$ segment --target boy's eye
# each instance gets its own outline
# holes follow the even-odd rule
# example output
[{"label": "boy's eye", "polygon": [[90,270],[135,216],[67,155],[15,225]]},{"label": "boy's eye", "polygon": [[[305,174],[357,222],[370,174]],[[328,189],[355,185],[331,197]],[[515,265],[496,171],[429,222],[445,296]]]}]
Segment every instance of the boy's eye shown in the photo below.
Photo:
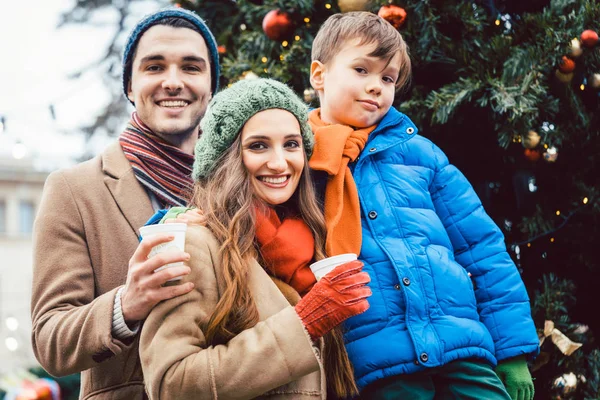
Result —
[{"label": "boy's eye", "polygon": [[393,77],[387,76],[382,79],[387,83],[391,83],[393,84],[395,83],[395,79]]}]

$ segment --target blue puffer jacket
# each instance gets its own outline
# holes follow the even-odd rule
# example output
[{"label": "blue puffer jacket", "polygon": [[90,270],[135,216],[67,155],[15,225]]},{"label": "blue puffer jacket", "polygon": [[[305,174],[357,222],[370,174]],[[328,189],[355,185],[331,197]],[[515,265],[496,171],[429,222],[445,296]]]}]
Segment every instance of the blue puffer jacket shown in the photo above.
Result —
[{"label": "blue puffer jacket", "polygon": [[484,359],[495,365],[497,361],[524,354],[535,355],[538,351],[538,339],[531,316],[529,299],[519,273],[507,253],[502,233],[484,210],[476,194],[464,176],[450,164],[442,151],[427,139],[417,134],[416,127],[408,117],[392,108],[372,133],[360,157],[350,166],[360,195],[363,242],[360,256],[371,279],[372,294],[369,311],[345,321],[347,347],[360,389],[384,377],[415,372],[443,365],[456,359],[477,358]]}]

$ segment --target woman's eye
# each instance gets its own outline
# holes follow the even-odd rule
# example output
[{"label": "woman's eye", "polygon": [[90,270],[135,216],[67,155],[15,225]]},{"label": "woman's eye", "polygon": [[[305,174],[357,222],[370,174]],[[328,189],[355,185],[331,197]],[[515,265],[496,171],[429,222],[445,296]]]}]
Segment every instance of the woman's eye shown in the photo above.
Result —
[{"label": "woman's eye", "polygon": [[367,72],[368,71],[364,68],[360,67],[354,67],[355,71],[362,74]]},{"label": "woman's eye", "polygon": [[300,143],[298,141],[294,140],[289,140],[291,141],[286,142],[285,147],[294,148],[298,148],[300,147]]},{"label": "woman's eye", "polygon": [[386,83],[390,83],[394,84],[395,83],[395,79],[391,77],[387,76],[388,77],[384,77],[383,79]]},{"label": "woman's eye", "polygon": [[250,144],[248,148],[252,150],[263,150],[267,148],[265,144],[261,142],[257,142]]}]

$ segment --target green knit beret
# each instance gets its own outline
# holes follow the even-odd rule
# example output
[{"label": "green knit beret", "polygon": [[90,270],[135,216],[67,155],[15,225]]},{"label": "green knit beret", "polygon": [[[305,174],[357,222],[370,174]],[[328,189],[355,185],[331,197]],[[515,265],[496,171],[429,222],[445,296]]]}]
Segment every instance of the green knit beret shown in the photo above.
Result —
[{"label": "green knit beret", "polygon": [[258,78],[260,79],[248,79],[239,81],[215,95],[208,107],[207,111],[200,124],[201,134],[195,148],[195,160],[193,168],[193,179],[198,180],[207,176],[212,170],[217,160],[235,141],[246,121],[259,112],[270,109],[282,109],[290,112],[296,117],[300,124],[304,150],[309,158],[312,153],[314,140],[311,128],[308,124],[308,108],[296,94],[288,86],[275,80]]}]

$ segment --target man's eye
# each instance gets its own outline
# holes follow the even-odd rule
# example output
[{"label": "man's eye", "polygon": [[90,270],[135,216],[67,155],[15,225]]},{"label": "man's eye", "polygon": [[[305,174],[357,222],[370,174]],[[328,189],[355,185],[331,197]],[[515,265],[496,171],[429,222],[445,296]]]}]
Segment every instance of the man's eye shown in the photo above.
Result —
[{"label": "man's eye", "polygon": [[183,69],[187,71],[197,72],[201,72],[203,70],[200,67],[193,65],[189,66],[185,66]]},{"label": "man's eye", "polygon": [[146,68],[147,71],[160,71],[161,69],[161,67],[157,65],[151,65]]}]

